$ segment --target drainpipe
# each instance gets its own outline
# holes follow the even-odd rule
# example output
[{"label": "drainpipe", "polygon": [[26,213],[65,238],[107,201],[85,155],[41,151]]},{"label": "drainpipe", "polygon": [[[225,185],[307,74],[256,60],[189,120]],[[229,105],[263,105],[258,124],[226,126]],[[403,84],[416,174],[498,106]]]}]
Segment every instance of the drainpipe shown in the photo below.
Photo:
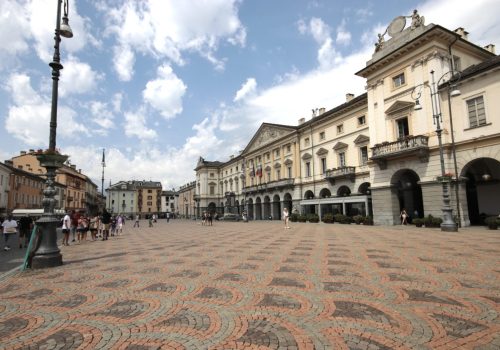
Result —
[{"label": "drainpipe", "polygon": [[[459,178],[457,161],[456,154],[456,149],[454,135],[454,131],[452,114],[451,101],[450,90],[450,86],[448,86],[447,93],[450,123],[451,140],[452,152],[454,164],[454,168],[456,179],[455,190],[456,202],[458,221],[458,227],[461,227],[461,215],[460,211],[459,190]],[[448,47],[449,55],[450,55],[451,69],[452,79],[454,75],[454,62],[452,53],[451,48],[455,43],[459,39],[456,36],[455,39]]]}]

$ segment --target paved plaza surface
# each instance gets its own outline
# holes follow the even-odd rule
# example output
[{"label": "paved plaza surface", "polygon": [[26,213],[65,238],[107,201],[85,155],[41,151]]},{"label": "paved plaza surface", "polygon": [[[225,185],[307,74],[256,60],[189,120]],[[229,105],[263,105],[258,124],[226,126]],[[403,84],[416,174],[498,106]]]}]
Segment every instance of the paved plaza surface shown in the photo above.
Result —
[{"label": "paved plaza surface", "polygon": [[249,223],[215,222],[213,227],[202,226],[199,221],[160,221],[151,229],[143,221],[140,229],[133,229],[129,221],[122,236],[62,248],[65,265],[51,269],[12,273],[0,279],[0,349],[350,349],[500,349],[500,231],[490,231],[483,228],[462,229],[459,233],[442,233],[439,229],[315,224],[292,224],[291,230],[284,230],[281,222],[253,222]]}]

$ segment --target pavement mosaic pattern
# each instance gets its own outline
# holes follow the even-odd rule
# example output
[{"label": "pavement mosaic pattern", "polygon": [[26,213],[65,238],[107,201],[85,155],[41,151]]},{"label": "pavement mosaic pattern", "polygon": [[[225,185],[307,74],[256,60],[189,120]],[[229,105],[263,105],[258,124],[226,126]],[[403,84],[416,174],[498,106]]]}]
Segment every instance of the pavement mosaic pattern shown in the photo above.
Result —
[{"label": "pavement mosaic pattern", "polygon": [[0,280],[0,349],[354,349],[378,350],[389,349],[500,349],[500,231],[489,231],[483,228],[465,229],[458,233],[443,233],[436,229],[405,227],[375,227],[351,225],[297,224],[285,231],[280,222],[216,223],[213,227],[201,226],[199,222],[178,220],[168,223],[161,221],[153,228],[133,229],[129,224],[122,235],[105,242],[91,242],[62,248],[65,264],[56,268],[19,273]]}]

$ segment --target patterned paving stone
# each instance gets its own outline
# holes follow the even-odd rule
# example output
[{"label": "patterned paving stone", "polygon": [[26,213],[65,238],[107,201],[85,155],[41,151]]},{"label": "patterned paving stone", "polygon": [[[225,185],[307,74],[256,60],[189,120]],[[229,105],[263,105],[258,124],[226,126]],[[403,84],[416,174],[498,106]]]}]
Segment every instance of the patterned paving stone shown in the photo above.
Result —
[{"label": "patterned paving stone", "polygon": [[500,271],[498,267],[499,233],[477,228],[462,229],[452,234],[409,227],[383,227],[356,225],[292,224],[292,230],[283,230],[281,222],[255,222],[245,223],[215,222],[213,227],[200,226],[200,222],[173,220],[168,224],[161,220],[152,228],[133,229],[127,222],[123,235],[104,242],[89,242],[62,248],[65,265],[56,268],[19,273],[0,279],[0,349],[184,349],[190,350],[253,349],[307,350],[354,349],[500,349]]}]

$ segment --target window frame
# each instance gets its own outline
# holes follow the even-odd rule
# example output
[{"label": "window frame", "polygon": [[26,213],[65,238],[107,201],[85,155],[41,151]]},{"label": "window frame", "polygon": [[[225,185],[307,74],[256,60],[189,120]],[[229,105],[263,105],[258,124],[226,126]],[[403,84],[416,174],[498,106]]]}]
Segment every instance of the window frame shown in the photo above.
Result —
[{"label": "window frame", "polygon": [[[467,112],[468,128],[471,129],[481,127],[487,125],[488,125],[486,109],[486,105],[485,101],[484,94],[481,94],[465,99],[466,114]],[[469,107],[469,102],[478,100],[479,99],[483,100],[482,101],[482,107],[484,119],[484,123],[480,123],[480,121],[478,113],[477,102],[474,105],[475,119],[476,125],[471,125],[471,118],[470,113],[471,111]]]},{"label": "window frame", "polygon": [[340,124],[336,126],[337,134],[337,135],[339,134],[343,134],[344,132],[344,127],[343,123],[341,124]]},{"label": "window frame", "polygon": [[[407,80],[404,71],[397,73],[391,77],[392,87],[394,89],[398,89],[402,87],[407,85]],[[403,78],[401,79],[397,79],[401,77]],[[399,81],[399,85],[398,83]]]}]

